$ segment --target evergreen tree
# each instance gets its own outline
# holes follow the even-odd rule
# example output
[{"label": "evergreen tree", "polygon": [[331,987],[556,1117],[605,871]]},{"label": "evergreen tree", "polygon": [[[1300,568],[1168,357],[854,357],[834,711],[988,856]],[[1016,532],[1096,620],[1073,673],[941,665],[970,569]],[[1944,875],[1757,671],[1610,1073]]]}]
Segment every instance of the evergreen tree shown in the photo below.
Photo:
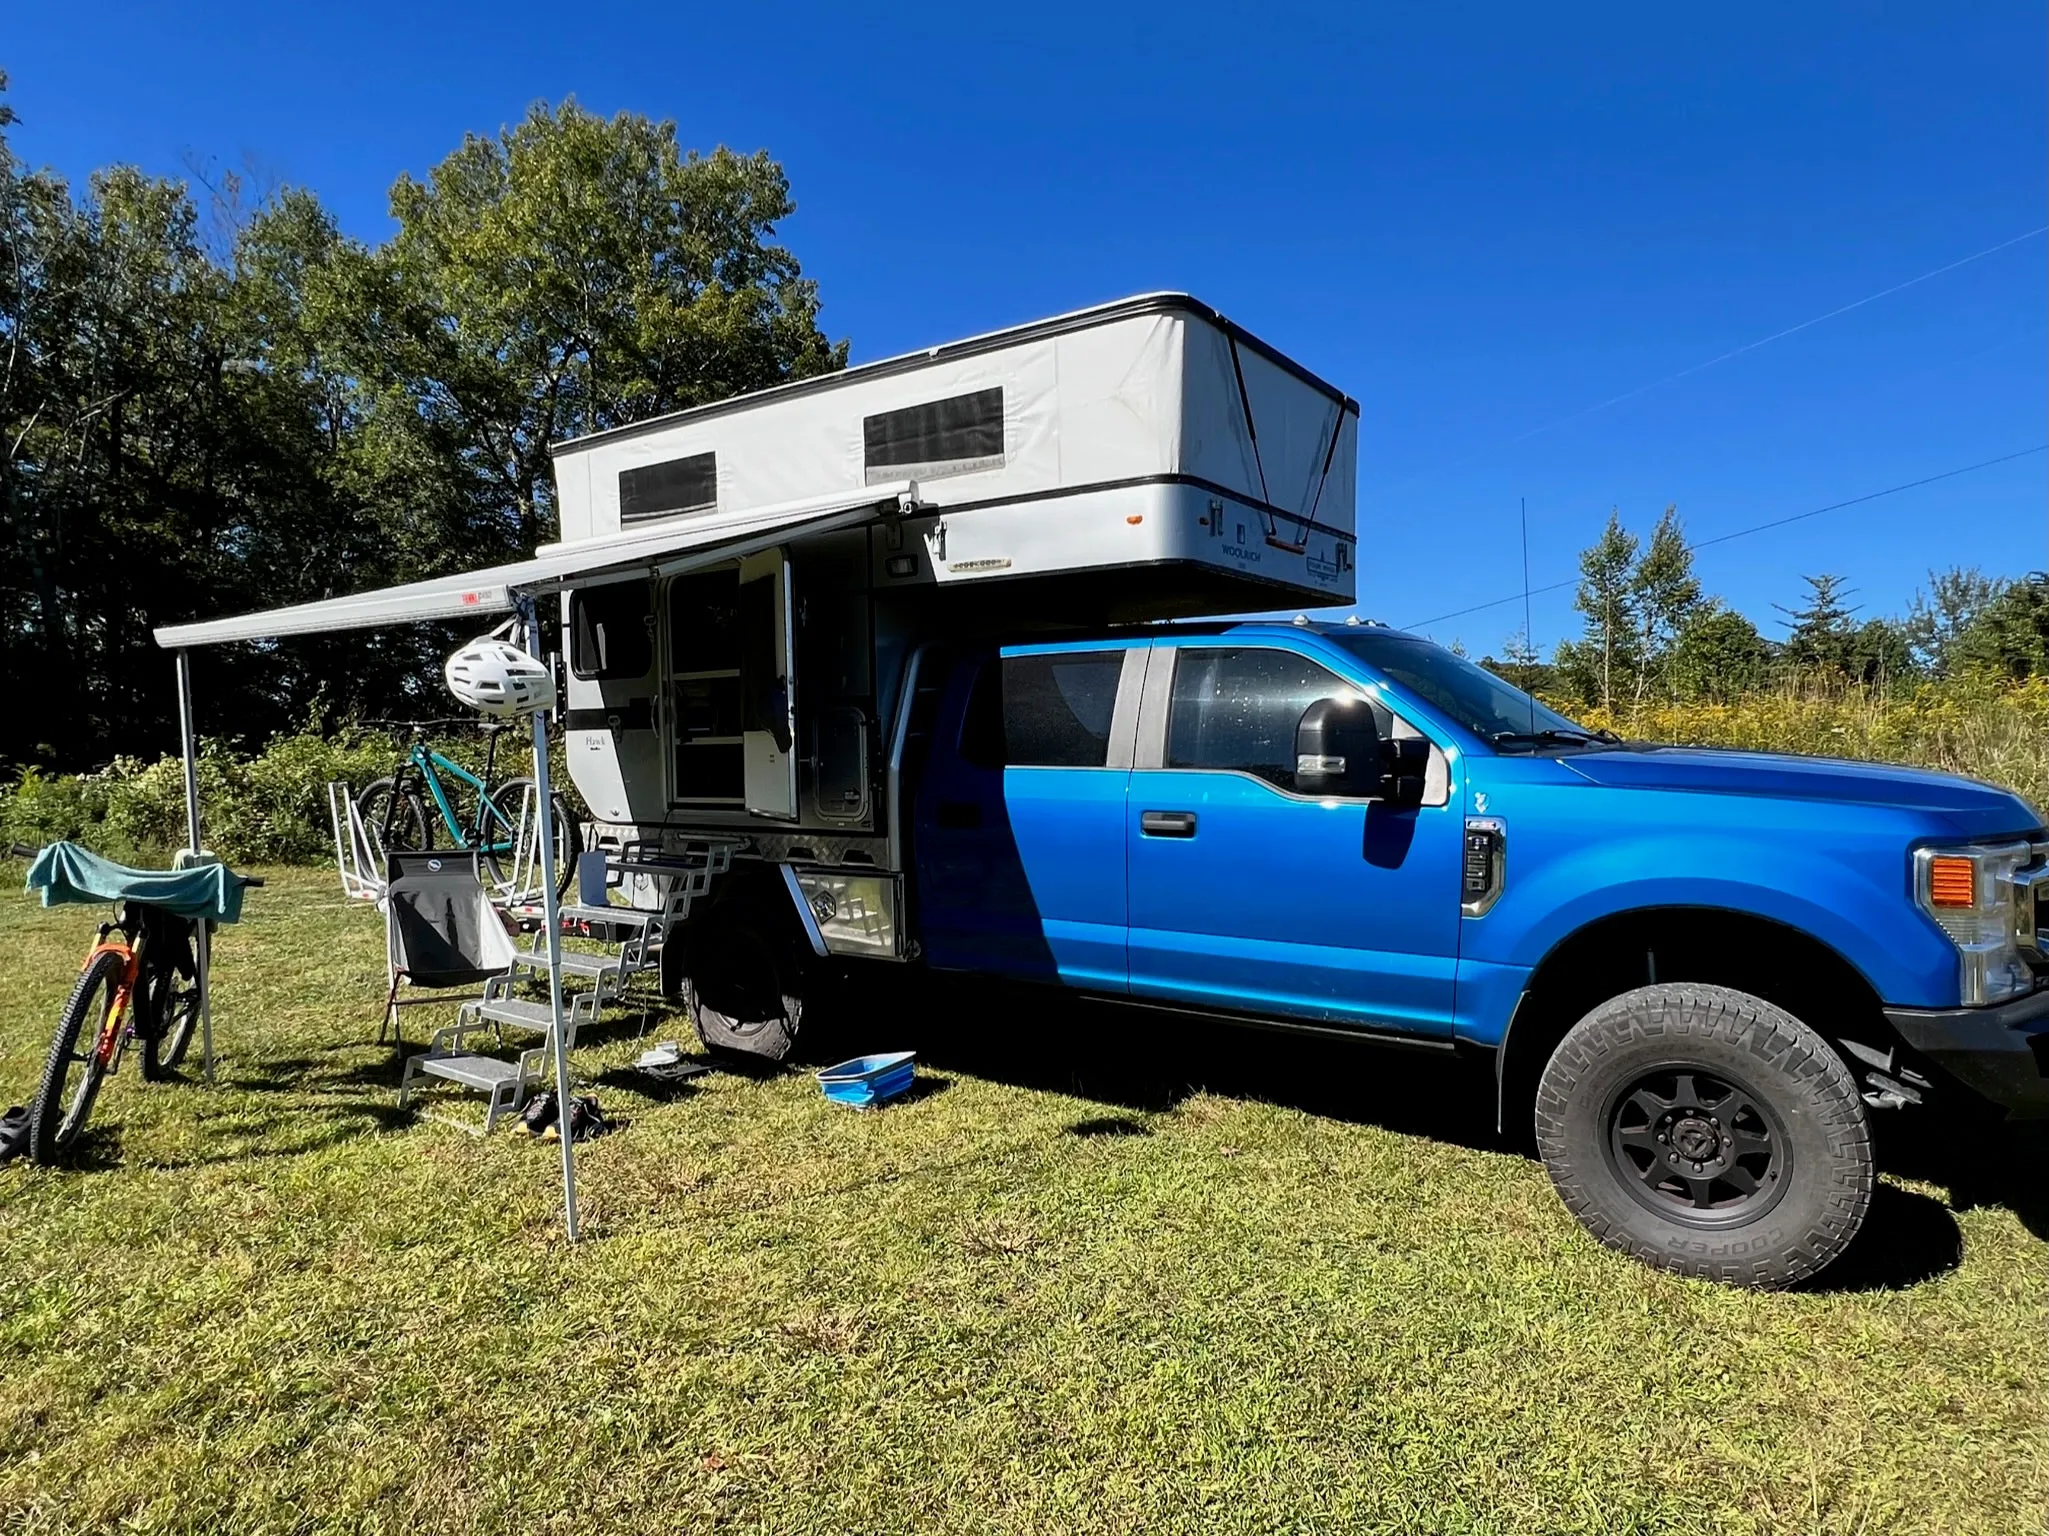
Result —
[{"label": "evergreen tree", "polygon": [[1849,673],[1855,646],[1855,629],[1850,620],[1858,608],[1845,602],[1855,592],[1844,587],[1841,576],[1825,573],[1801,578],[1810,588],[1805,606],[1797,608],[1774,604],[1778,611],[1787,615],[1785,625],[1790,631],[1785,650],[1786,658],[1797,666]]},{"label": "evergreen tree", "polygon": [[1637,675],[1642,653],[1639,625],[1640,590],[1637,578],[1638,539],[1622,527],[1618,511],[1613,509],[1600,538],[1580,555],[1581,578],[1574,606],[1585,618],[1582,640],[1560,648],[1559,668],[1577,683],[1586,701],[1611,710],[1621,689]]},{"label": "evergreen tree", "polygon": [[1659,674],[1669,694],[1672,688],[1669,661],[1674,642],[1702,609],[1703,596],[1675,506],[1667,505],[1630,576],[1638,627],[1638,645],[1635,702],[1641,708],[1654,673]]}]

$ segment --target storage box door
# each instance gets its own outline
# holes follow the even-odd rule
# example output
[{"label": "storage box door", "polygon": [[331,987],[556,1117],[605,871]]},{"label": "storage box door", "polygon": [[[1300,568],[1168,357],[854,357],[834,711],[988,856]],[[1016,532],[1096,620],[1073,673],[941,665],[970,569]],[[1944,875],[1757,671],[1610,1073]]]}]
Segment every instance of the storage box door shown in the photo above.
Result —
[{"label": "storage box door", "polygon": [[798,813],[797,759],[794,752],[796,711],[790,567],[785,551],[776,548],[741,562],[739,596],[745,806],[753,814],[793,821]]}]

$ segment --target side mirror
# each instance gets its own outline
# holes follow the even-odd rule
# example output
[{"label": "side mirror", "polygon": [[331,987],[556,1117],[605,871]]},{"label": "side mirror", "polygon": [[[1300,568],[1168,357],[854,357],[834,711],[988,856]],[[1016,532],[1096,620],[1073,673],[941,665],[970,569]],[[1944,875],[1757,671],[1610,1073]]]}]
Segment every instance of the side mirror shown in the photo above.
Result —
[{"label": "side mirror", "polygon": [[1320,699],[1307,708],[1296,730],[1296,790],[1303,794],[1379,800],[1399,809],[1422,805],[1430,743],[1420,738],[1387,738],[1380,735],[1373,711],[1362,698],[1333,698]]},{"label": "side mirror", "polygon": [[1295,785],[1297,792],[1309,795],[1378,798],[1382,793],[1384,743],[1369,704],[1361,698],[1328,697],[1311,703],[1299,721],[1295,737],[1296,759]]}]

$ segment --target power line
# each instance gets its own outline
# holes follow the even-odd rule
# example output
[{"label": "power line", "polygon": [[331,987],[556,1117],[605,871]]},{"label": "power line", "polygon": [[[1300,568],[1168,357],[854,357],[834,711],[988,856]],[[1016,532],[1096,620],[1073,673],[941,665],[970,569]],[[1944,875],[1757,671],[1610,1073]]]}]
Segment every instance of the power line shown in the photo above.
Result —
[{"label": "power line", "polygon": [[[1977,462],[1806,511],[1691,543],[1686,547],[1691,552],[1942,481],[2047,451],[2049,442]],[[1576,577],[1548,584],[1501,598],[1404,625],[1405,629],[1420,629],[1456,618],[1525,600],[1529,596],[1557,591],[1575,585]]]},{"label": "power line", "polygon": [[[1993,255],[2014,245],[2049,233],[2047,224],[2012,237],[1728,351],[1494,443],[1438,467],[1447,468],[1495,448],[1512,446],[1748,353]],[[1362,501],[1390,495],[1438,471],[1425,469],[1388,488],[1361,492]]]}]

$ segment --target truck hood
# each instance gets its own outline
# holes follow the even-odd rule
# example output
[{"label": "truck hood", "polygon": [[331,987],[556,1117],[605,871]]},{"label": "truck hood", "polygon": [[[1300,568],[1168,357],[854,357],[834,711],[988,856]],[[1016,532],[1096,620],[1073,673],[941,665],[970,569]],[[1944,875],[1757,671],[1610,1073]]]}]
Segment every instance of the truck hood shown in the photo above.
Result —
[{"label": "truck hood", "polygon": [[1895,809],[1947,821],[1954,835],[1969,838],[2028,832],[2041,826],[2041,817],[2015,794],[1991,785],[1947,773],[1859,761],[1695,747],[1655,747],[1572,754],[1559,762],[1587,781],[1607,788],[1738,795],[1766,798],[1812,800]]}]

